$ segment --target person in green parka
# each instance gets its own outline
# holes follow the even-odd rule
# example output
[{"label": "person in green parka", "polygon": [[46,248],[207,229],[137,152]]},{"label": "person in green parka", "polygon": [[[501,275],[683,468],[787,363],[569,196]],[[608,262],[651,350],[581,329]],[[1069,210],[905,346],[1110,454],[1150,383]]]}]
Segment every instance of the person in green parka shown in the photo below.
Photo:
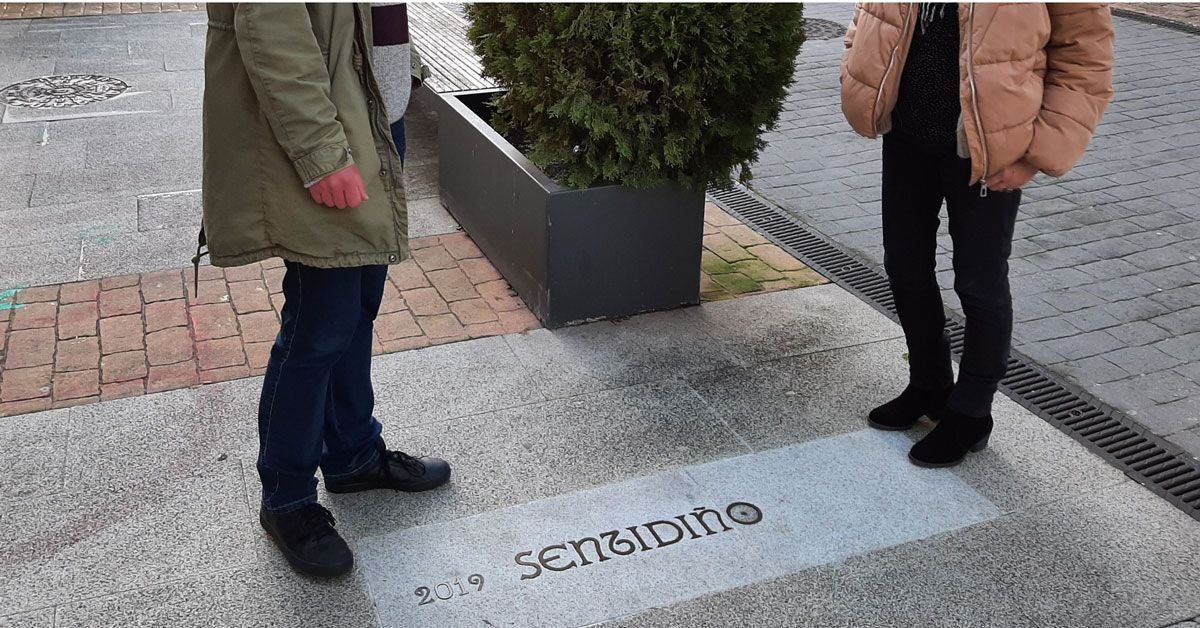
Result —
[{"label": "person in green parka", "polygon": [[444,460],[387,450],[376,418],[370,373],[373,323],[381,302],[388,267],[409,257],[403,175],[373,68],[373,34],[370,5],[355,4],[209,4],[203,121],[203,228],[201,237],[215,266],[230,267],[281,256],[286,264],[281,328],[271,352],[260,401],[258,470],[262,484],[261,523],[294,567],[310,575],[333,576],[349,572],[354,560],[329,511],[317,503],[316,472],[320,470],[327,491],[337,493],[386,488],[422,492],[447,483],[451,470]]}]

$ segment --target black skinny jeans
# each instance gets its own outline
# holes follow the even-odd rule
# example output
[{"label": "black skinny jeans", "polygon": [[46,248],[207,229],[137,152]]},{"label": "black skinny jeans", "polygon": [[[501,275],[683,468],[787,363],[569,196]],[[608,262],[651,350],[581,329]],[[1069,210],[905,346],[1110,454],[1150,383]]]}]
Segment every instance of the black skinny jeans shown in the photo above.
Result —
[{"label": "black skinny jeans", "polygon": [[1008,260],[1021,193],[989,191],[982,197],[979,184],[969,186],[971,163],[951,152],[934,152],[893,133],[884,137],[882,180],[882,210],[885,263],[909,351],[910,384],[927,389],[947,388],[953,381],[949,340],[945,333],[945,313],[935,272],[939,213],[944,200],[947,206],[953,249],[954,287],[966,316],[965,344],[958,379],[946,407],[969,416],[989,415],[993,397],[1006,370],[1011,342],[1013,318],[1008,276]]}]

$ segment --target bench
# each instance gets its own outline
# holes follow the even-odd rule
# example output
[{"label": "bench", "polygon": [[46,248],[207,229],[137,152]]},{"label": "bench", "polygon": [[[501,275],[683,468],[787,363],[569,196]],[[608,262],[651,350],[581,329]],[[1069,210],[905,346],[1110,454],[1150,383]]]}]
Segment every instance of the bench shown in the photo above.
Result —
[{"label": "bench", "polygon": [[467,37],[468,22],[463,14],[464,4],[423,3],[408,3],[410,30],[413,42],[432,74],[425,84],[431,90],[438,93],[462,92],[491,89],[496,87],[495,83],[482,75],[482,65]]}]

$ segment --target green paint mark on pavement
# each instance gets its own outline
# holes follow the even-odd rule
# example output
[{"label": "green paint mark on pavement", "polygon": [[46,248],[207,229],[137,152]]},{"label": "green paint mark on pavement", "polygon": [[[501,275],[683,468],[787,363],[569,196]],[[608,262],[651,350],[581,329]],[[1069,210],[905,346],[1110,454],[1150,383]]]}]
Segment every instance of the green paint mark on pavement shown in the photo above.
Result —
[{"label": "green paint mark on pavement", "polygon": [[0,311],[23,309],[25,305],[21,304],[15,303],[15,299],[17,295],[23,289],[17,288],[19,289],[13,289],[0,291]]}]

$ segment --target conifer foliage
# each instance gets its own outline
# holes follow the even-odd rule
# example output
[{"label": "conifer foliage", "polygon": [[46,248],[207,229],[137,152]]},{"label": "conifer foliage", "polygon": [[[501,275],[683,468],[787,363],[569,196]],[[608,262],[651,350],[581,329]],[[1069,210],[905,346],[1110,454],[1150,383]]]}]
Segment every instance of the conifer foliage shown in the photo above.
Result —
[{"label": "conifer foliage", "polygon": [[691,3],[509,4],[476,3],[468,7],[471,40],[487,74],[508,92],[497,99],[492,125],[510,140],[516,138],[531,161],[548,170],[564,185],[582,187],[612,183],[645,188],[672,181],[694,188],[729,182],[736,168],[744,181],[764,142],[760,135],[775,125],[793,75],[794,61],[803,41],[802,4],[695,4]]}]

